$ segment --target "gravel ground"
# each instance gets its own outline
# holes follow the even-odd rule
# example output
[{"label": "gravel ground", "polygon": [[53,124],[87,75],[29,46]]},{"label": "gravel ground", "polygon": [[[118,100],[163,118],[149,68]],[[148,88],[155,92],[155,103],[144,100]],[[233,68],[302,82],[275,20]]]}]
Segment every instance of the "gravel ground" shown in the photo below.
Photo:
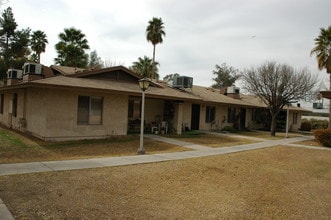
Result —
[{"label": "gravel ground", "polygon": [[284,147],[274,147],[265,149],[211,157],[138,165],[97,169],[6,176],[0,177],[0,196],[13,214],[16,219],[164,219],[331,219],[331,151],[326,151]]}]

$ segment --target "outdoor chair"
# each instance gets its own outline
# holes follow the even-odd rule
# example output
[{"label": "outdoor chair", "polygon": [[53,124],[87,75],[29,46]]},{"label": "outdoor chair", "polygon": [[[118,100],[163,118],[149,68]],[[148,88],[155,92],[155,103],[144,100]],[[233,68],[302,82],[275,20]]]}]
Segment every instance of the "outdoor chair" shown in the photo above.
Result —
[{"label": "outdoor chair", "polygon": [[159,125],[159,128],[161,135],[162,133],[167,134],[168,128],[168,122],[166,121],[161,121]]}]

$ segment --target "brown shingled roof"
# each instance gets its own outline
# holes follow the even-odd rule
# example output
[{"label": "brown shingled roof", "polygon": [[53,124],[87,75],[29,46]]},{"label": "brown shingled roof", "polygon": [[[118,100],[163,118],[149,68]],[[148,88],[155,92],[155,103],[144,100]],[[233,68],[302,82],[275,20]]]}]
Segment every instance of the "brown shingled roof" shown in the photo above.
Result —
[{"label": "brown shingled roof", "polygon": [[69,75],[75,74],[80,72],[87,71],[86,69],[74,67],[64,66],[51,65],[50,68],[51,68],[61,73],[61,74],[66,76]]},{"label": "brown shingled roof", "polygon": [[[253,105],[267,108],[267,106],[258,96],[254,95],[245,95],[241,94],[240,97],[243,101],[252,103]],[[304,109],[300,107],[296,107],[298,106],[295,104],[290,104],[290,106],[284,106],[285,111],[288,107],[291,111],[301,111],[308,112],[311,110]]]},{"label": "brown shingled roof", "polygon": [[[61,76],[56,76],[58,77],[47,78],[30,82],[30,86],[41,87],[64,87],[70,89],[85,89],[109,92],[127,93],[130,94],[141,95],[141,91],[138,84],[123,82],[108,80],[109,81],[94,79],[80,78]],[[201,98],[191,93],[168,87],[161,88],[159,87],[151,87],[146,91],[146,97],[162,97],[171,99],[188,100],[202,101]]]},{"label": "brown shingled roof", "polygon": [[192,93],[202,98],[204,101],[218,103],[230,104],[244,106],[256,106],[256,105],[249,102],[246,102],[239,99],[235,99],[222,94],[221,94],[219,89],[216,89],[199,86],[194,85],[192,89]]}]

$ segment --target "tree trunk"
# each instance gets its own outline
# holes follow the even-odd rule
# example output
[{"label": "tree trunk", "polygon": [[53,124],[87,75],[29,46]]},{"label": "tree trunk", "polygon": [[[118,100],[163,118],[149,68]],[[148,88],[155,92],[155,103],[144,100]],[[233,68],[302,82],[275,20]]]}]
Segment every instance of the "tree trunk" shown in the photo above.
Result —
[{"label": "tree trunk", "polygon": [[271,136],[275,136],[276,135],[276,131],[277,119],[277,114],[273,114],[272,116],[271,127]]},{"label": "tree trunk", "polygon": [[[329,119],[328,128],[331,129],[331,99],[329,99]],[[329,80],[330,82],[329,81],[330,85],[329,90],[331,90],[331,72],[329,75]]]},{"label": "tree trunk", "polygon": [[152,68],[152,78],[155,79],[156,79],[155,68],[155,49],[156,45],[154,43],[153,48],[153,53]]}]

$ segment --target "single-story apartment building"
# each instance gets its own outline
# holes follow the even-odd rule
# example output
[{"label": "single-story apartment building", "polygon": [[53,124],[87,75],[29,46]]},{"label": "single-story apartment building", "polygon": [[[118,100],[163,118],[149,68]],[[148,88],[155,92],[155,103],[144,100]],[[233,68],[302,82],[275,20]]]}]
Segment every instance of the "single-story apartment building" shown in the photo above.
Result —
[{"label": "single-story apartment building", "polygon": [[[46,141],[56,141],[101,138],[117,135],[126,135],[132,132],[139,132],[140,126],[142,92],[138,85],[138,80],[142,77],[122,66],[118,66],[101,69],[83,69],[71,67],[51,65],[50,67],[34,63],[25,63],[22,70],[9,69],[4,85],[0,87],[0,124],[28,133]],[[176,86],[160,81],[152,81],[149,88],[145,93],[146,97],[145,106],[145,123],[146,132],[151,132],[159,129],[161,124],[167,127],[166,131],[181,134],[183,130],[219,130],[227,126],[236,126],[240,128],[257,128],[262,125],[257,120],[259,111],[265,110],[266,106],[254,96],[247,96],[240,94],[237,88],[228,88],[227,92],[220,90],[194,85],[190,86]],[[290,130],[296,130],[300,127],[302,108],[295,106],[289,106]]]}]

